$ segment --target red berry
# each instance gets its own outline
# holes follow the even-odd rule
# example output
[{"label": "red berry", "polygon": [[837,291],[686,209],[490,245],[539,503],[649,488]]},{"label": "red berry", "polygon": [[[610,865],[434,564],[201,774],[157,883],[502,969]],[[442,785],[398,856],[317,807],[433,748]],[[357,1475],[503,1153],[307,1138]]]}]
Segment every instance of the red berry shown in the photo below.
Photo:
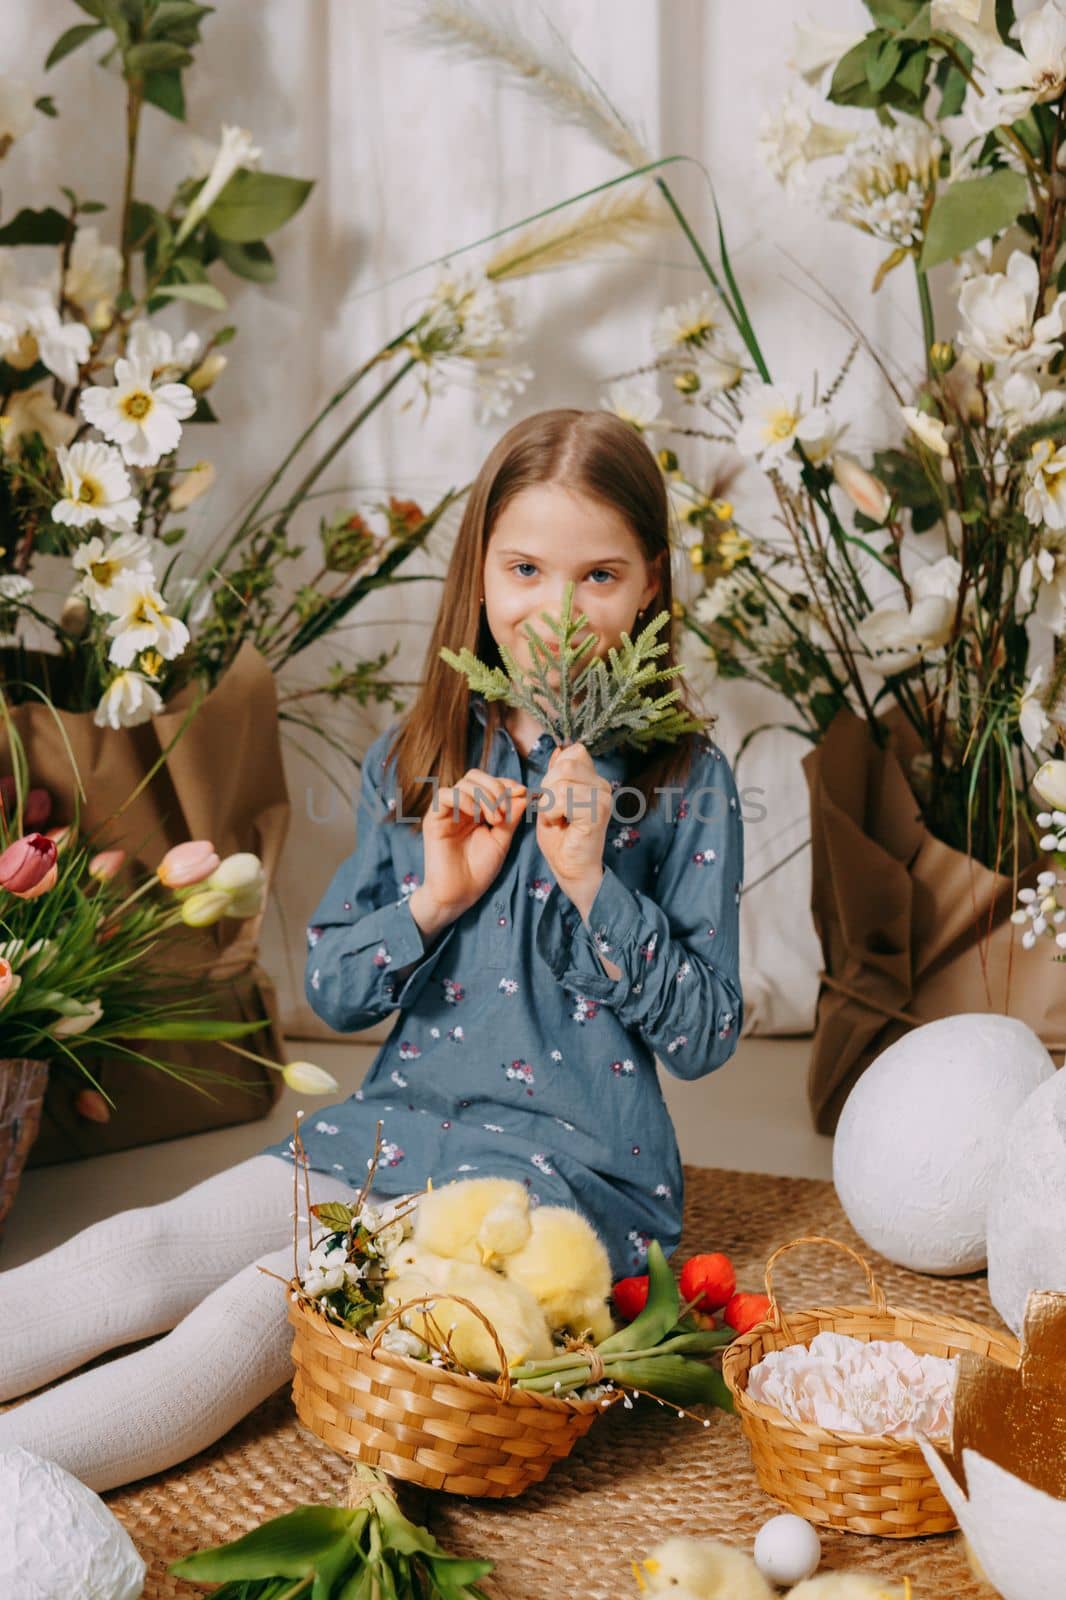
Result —
[{"label": "red berry", "polygon": [[683,1302],[696,1302],[695,1309],[706,1312],[716,1311],[726,1304],[736,1292],[736,1275],[730,1259],[723,1253],[710,1253],[693,1256],[685,1263],[680,1275],[680,1291]]},{"label": "red berry", "polygon": [[620,1317],[627,1322],[632,1322],[644,1308],[648,1297],[649,1282],[648,1275],[623,1278],[614,1284],[612,1295],[615,1307]]},{"label": "red berry", "polygon": [[726,1306],[723,1313],[724,1321],[738,1333],[746,1333],[759,1324],[767,1320],[770,1312],[770,1299],[764,1294],[745,1292],[740,1292],[733,1295]]}]

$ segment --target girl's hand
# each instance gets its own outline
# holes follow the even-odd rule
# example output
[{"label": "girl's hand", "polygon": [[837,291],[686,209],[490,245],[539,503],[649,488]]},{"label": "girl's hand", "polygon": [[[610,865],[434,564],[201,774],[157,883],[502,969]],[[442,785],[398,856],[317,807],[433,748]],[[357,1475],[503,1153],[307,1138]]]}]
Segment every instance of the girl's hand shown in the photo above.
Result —
[{"label": "girl's hand", "polygon": [[454,786],[441,787],[423,820],[424,874],[420,904],[426,906],[432,921],[443,924],[454,920],[477,901],[498,875],[528,800],[526,785],[472,768]]},{"label": "girl's hand", "polygon": [[550,792],[550,801],[537,811],[537,842],[560,887],[578,904],[592,899],[602,877],[606,833],[611,814],[612,792],[610,783],[597,772],[585,745],[578,743],[554,749],[546,770],[544,788]]}]

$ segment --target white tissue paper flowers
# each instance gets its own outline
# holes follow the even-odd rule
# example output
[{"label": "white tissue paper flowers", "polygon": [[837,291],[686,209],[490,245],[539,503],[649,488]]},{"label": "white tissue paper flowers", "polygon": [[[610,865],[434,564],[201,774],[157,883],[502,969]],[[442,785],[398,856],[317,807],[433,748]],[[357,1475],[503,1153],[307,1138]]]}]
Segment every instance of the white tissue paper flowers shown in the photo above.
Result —
[{"label": "white tissue paper flowers", "polygon": [[749,1373],[748,1394],[752,1400],[772,1406],[793,1420],[844,1433],[910,1438],[923,1434],[933,1438],[950,1437],[957,1366],[955,1359],[916,1354],[900,1341],[862,1341],[828,1332],[816,1335],[808,1348],[797,1345],[767,1354]]},{"label": "white tissue paper flowers", "polygon": [[146,1567],[127,1533],[96,1494],[59,1466],[20,1448],[0,1453],[0,1595],[21,1600],[120,1600],[137,1600],[143,1591]]}]

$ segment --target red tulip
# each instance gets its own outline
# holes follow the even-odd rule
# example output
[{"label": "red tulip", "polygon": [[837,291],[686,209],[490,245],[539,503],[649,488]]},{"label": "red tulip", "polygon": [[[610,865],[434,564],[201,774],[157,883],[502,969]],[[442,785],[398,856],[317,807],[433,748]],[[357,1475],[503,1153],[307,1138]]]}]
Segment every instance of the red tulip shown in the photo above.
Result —
[{"label": "red tulip", "polygon": [[31,898],[54,885],[57,869],[57,854],[55,842],[38,833],[30,833],[15,841],[0,854],[0,887],[20,898]]}]

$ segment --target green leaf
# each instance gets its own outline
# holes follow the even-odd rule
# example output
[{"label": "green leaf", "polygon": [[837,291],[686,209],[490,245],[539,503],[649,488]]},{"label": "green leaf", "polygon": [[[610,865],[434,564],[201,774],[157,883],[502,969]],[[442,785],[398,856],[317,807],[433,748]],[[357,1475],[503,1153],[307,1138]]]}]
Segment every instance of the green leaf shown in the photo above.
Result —
[{"label": "green leaf", "polygon": [[986,176],[958,181],[938,193],[927,226],[919,267],[924,271],[965,251],[980,241],[1008,227],[1028,204],[1028,188],[1025,178],[1018,173],[1003,168]]},{"label": "green leaf", "polygon": [[262,283],[272,282],[276,279],[277,271],[273,256],[266,244],[261,241],[253,241],[245,244],[219,239],[218,244],[218,257],[237,275],[249,280]]},{"label": "green leaf", "polygon": [[995,0],[995,17],[996,27],[1002,41],[1014,48],[1014,42],[1010,36],[1010,32],[1016,21],[1015,10],[1013,0]]},{"label": "green leaf", "polygon": [[49,207],[38,211],[22,208],[7,224],[0,228],[0,245],[58,245],[64,241],[68,230],[68,219],[55,208]]},{"label": "green leaf", "polygon": [[224,295],[213,285],[205,283],[170,283],[158,287],[153,294],[153,299],[177,298],[203,306],[213,310],[225,310],[228,303]]},{"label": "green leaf", "polygon": [[601,1342],[596,1348],[601,1355],[630,1350],[648,1349],[657,1344],[677,1322],[680,1306],[680,1298],[676,1282],[658,1240],[652,1240],[648,1247],[647,1260],[649,1283],[648,1297],[644,1308],[630,1324]]},{"label": "green leaf", "polygon": [[179,32],[184,36],[178,41],[187,44],[193,42],[198,31],[198,26],[203,17],[213,12],[213,7],[196,3],[192,0],[159,0],[148,22],[146,37],[152,40],[166,36],[175,38]]},{"label": "green leaf", "polygon": [[206,1582],[220,1582],[237,1578],[306,1577],[314,1571],[316,1563],[331,1554],[340,1539],[351,1549],[349,1531],[358,1512],[321,1505],[304,1506],[269,1521],[234,1542],[196,1552],[171,1564],[169,1570],[179,1576]]},{"label": "green leaf", "polygon": [[80,203],[78,207],[79,213],[86,215],[98,214],[108,210],[105,203],[92,200],[87,200]]},{"label": "green leaf", "polygon": [[331,1201],[314,1204],[311,1209],[316,1219],[324,1225],[338,1231],[347,1231],[351,1225],[354,1218],[354,1210],[342,1202]]},{"label": "green leaf", "polygon": [[165,41],[137,43],[125,53],[124,62],[127,71],[139,77],[151,72],[162,72],[190,65],[193,56],[184,46]]},{"label": "green leaf", "polygon": [[887,29],[905,29],[927,8],[925,0],[865,0],[866,7],[874,21],[879,27]]},{"label": "green leaf", "polygon": [[842,57],[834,70],[828,94],[830,101],[840,104],[851,104],[855,94],[869,90],[867,74],[867,58],[876,56],[885,35],[879,31],[868,35]]},{"label": "green leaf", "polygon": [[104,29],[102,23],[75,25],[62,34],[53,46],[45,61],[45,70],[48,70]]},{"label": "green leaf", "polygon": [[208,226],[222,240],[245,244],[257,242],[284,225],[305,202],[313,186],[311,181],[277,174],[240,169],[234,174],[207,213]]},{"label": "green leaf", "polygon": [[176,120],[184,121],[186,114],[184,95],[180,69],[168,71],[149,72],[144,79],[143,91],[145,100]]},{"label": "green leaf", "polygon": [[41,96],[34,103],[37,110],[43,114],[52,118],[58,117],[58,111],[51,96]]},{"label": "green leaf", "polygon": [[941,97],[937,115],[940,120],[959,114],[963,105],[968,86],[966,76],[950,59],[945,57],[939,64],[936,74],[936,81],[941,93]]},{"label": "green leaf", "polygon": [[1066,415],[1061,414],[1040,422],[1034,423],[1020,430],[1010,440],[1009,447],[1011,455],[1017,458],[1028,454],[1034,444],[1045,439],[1057,440],[1066,438]]},{"label": "green leaf", "polygon": [[866,61],[866,77],[871,88],[878,93],[885,89],[894,76],[902,58],[902,47],[894,37],[888,36],[877,51],[868,55]]},{"label": "green leaf", "polygon": [[649,1356],[632,1362],[620,1361],[611,1364],[610,1375],[623,1385],[627,1383],[681,1406],[710,1404],[731,1412],[735,1409],[732,1397],[720,1372],[708,1364],[681,1356]]},{"label": "green leaf", "polygon": [[926,75],[929,63],[928,49],[923,46],[911,50],[903,66],[896,74],[896,85],[920,102],[924,96]]}]

